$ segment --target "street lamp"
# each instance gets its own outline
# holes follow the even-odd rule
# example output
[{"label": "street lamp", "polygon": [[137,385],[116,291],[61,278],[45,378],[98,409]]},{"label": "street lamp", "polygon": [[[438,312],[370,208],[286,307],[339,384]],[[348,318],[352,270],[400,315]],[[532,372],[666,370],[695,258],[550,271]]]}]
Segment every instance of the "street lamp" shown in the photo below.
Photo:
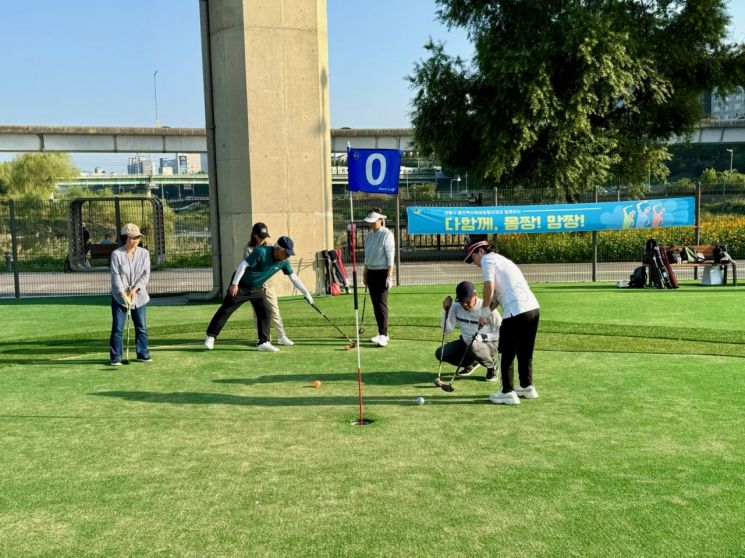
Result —
[{"label": "street lamp", "polygon": [[457,182],[460,183],[461,179],[459,175],[457,178],[453,179],[451,179],[450,184],[450,192],[451,198],[453,195],[453,182]]},{"label": "street lamp", "polygon": [[158,112],[157,89],[157,76],[158,70],[157,70],[153,73],[154,87],[155,109],[155,127],[159,129],[160,125],[158,117]]},{"label": "street lamp", "polygon": [[731,155],[730,160],[730,168],[729,170],[731,175],[733,168],[733,149],[726,149],[730,154]]}]

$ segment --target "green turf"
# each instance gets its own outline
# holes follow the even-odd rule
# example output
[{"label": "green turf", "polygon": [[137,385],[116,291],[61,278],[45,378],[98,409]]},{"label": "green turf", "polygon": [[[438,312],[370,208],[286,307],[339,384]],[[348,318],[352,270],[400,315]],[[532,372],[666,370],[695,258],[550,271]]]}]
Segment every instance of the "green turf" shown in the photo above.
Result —
[{"label": "green turf", "polygon": [[[349,425],[357,416],[356,355],[302,299],[280,302],[288,331],[298,344],[277,354],[258,354],[248,340],[255,336],[248,305],[237,313],[212,352],[202,350],[203,331],[217,304],[149,307],[148,318],[154,363],[107,367],[108,301],[100,298],[0,302],[0,556],[736,556],[745,554],[745,421],[742,414],[745,383],[745,324],[740,311],[745,288],[703,287],[688,282],[678,291],[616,289],[608,284],[537,285],[534,289],[542,305],[534,378],[541,397],[514,407],[494,406],[486,400],[496,386],[483,382],[483,369],[458,381],[451,395],[430,385],[437,367],[432,353],[439,344],[439,304],[447,288],[399,288],[391,292],[391,344],[384,349],[362,346],[365,415],[376,422],[363,428]],[[318,299],[318,305],[351,334],[354,328],[350,297]],[[374,334],[370,312],[365,337]]]}]

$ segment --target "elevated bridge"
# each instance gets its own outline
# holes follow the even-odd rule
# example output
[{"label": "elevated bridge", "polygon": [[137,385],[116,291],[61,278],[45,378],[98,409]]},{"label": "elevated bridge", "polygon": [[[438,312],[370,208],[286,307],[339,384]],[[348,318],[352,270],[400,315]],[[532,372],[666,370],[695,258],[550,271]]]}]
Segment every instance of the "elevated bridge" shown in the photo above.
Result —
[{"label": "elevated bridge", "polygon": [[[179,128],[93,127],[71,126],[34,126],[0,125],[0,152],[34,152],[109,153],[207,153],[207,142],[205,128]],[[353,148],[390,148],[408,151],[413,150],[413,129],[341,129],[331,129],[331,153],[344,153],[349,142]]]}]

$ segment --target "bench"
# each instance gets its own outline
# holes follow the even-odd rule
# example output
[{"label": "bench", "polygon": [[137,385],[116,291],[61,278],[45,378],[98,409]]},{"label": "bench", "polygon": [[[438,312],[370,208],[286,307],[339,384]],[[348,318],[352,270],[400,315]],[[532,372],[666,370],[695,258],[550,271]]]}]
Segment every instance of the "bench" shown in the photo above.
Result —
[{"label": "bench", "polygon": [[[672,261],[669,256],[670,252],[676,251],[683,252],[683,246],[660,246],[660,251],[668,254],[668,258],[671,268],[697,268],[700,266],[708,266],[719,265],[723,267],[723,284],[727,284],[727,276],[728,268],[732,267],[732,285],[737,286],[736,263],[732,260],[724,262],[714,262],[714,255],[715,245],[689,245],[688,247],[698,254],[703,255],[705,261],[693,262],[683,261],[679,263]],[[649,284],[652,284],[651,272],[649,275]],[[646,263],[642,265],[649,267]]]},{"label": "bench", "polygon": [[90,259],[104,259],[109,260],[113,251],[117,249],[117,245],[113,243],[109,244],[90,244]]}]

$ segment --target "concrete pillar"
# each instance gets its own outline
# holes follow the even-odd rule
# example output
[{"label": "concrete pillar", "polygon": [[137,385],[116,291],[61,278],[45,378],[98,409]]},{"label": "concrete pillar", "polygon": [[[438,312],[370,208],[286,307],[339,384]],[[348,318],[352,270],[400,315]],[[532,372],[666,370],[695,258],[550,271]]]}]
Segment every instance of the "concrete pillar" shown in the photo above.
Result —
[{"label": "concrete pillar", "polygon": [[[212,203],[216,205],[216,220],[218,224],[219,256],[224,293],[232,271],[243,256],[243,248],[249,238],[252,224],[259,220],[267,223],[273,240],[284,234],[295,240],[296,256],[291,260],[296,271],[302,261],[301,278],[312,292],[315,285],[312,263],[316,251],[334,246],[331,196],[327,21],[325,0],[201,0],[203,36],[205,58],[205,96],[207,107],[208,141],[210,133],[210,108],[213,113],[214,155],[210,165]],[[290,281],[277,280],[273,283],[279,294],[290,293]]]}]

